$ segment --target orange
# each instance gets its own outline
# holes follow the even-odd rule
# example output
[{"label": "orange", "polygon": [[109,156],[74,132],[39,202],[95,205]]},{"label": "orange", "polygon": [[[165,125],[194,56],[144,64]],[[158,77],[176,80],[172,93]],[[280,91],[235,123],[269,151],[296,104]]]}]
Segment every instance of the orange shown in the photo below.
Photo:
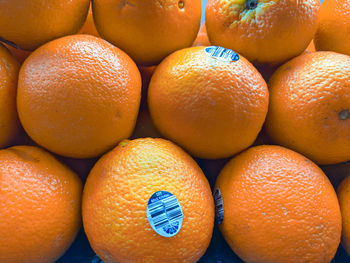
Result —
[{"label": "orange", "polygon": [[12,46],[5,43],[3,43],[6,48],[7,48],[20,64],[23,64],[24,60],[29,56],[31,52],[29,51],[24,50],[13,47]]},{"label": "orange", "polygon": [[252,62],[277,64],[285,61],[303,52],[311,41],[317,29],[318,13],[320,4],[319,0],[274,0],[270,1],[266,0],[208,0],[206,11],[206,25],[210,43],[232,49],[238,52]]},{"label": "orange", "polygon": [[98,37],[99,37],[99,35],[96,28],[93,18],[93,15],[91,5],[90,6],[87,17],[83,26],[78,33],[79,34],[87,34],[92,35]]},{"label": "orange", "polygon": [[279,146],[268,146],[264,145],[251,148],[233,158],[222,170],[216,182],[214,193],[221,192],[223,210],[217,205],[218,214],[223,215],[223,220],[220,225],[220,229],[228,243],[237,255],[245,262],[282,262],[286,263],[305,262],[313,263],[330,262],[336,253],[341,238],[341,214],[336,194],[331,184],[320,168],[300,154]]},{"label": "orange", "polygon": [[203,23],[192,46],[210,46],[210,44],[207,33],[205,23]]},{"label": "orange", "polygon": [[156,65],[165,57],[176,50],[191,46],[195,39],[200,26],[201,12],[201,0],[131,0],[93,0],[93,13],[97,30],[103,38],[122,49],[132,57],[138,64],[147,65]]},{"label": "orange", "polygon": [[347,0],[325,0],[322,5],[320,9],[320,19],[317,31],[315,37],[315,45],[317,50],[327,50],[345,54],[350,55],[350,45],[349,41],[350,37],[350,2]]},{"label": "orange", "polygon": [[33,50],[45,43],[49,41],[60,37],[78,32],[85,20],[87,15],[90,2],[89,0],[30,0],[12,0],[8,1],[0,1],[0,38],[6,41],[7,43],[26,50]]},{"label": "orange", "polygon": [[[180,148],[171,142],[161,139],[148,139],[125,140],[99,160],[90,173],[85,186],[83,196],[83,221],[85,231],[93,249],[104,262],[197,262],[206,250],[211,239],[214,221],[214,205],[209,184],[202,171],[193,159]],[[172,202],[159,201],[152,204],[159,208],[154,210],[148,205],[151,198],[159,195],[161,190],[171,194]],[[179,222],[174,221],[175,215],[182,219],[182,225],[169,237],[161,236],[170,224],[174,226]],[[153,228],[149,222],[159,222],[159,228]],[[148,219],[146,210],[149,210],[154,221]],[[166,220],[157,220],[157,215]],[[180,210],[179,205],[182,211],[182,217]]]},{"label": "orange", "polygon": [[0,262],[5,263],[23,262],[32,263],[54,262],[68,249],[75,237],[81,225],[81,201],[82,185],[78,177],[70,170],[55,159],[52,155],[37,147],[29,146],[16,146],[0,151]]},{"label": "orange", "polygon": [[0,148],[7,146],[14,140],[16,136],[19,132],[20,127],[17,114],[16,105],[16,94],[18,77],[19,65],[15,58],[11,55],[9,51],[0,43]]},{"label": "orange", "polygon": [[266,116],[268,105],[268,92],[266,83],[256,69],[243,57],[229,50],[218,47],[192,47],[174,52],[159,64],[151,80],[148,95],[148,103],[152,119],[158,130],[165,136],[181,146],[196,157],[212,159],[229,157],[249,147],[255,140],[262,126]]},{"label": "orange", "polygon": [[297,57],[283,65],[277,70],[269,81],[270,99],[269,111],[266,122],[266,130],[273,141],[303,154],[317,163],[322,164],[334,164],[350,160],[350,142],[349,138],[350,122],[350,57],[345,55],[332,52],[314,52]]},{"label": "orange", "polygon": [[342,245],[348,254],[350,255],[350,202],[350,175],[344,179],[340,185],[337,190],[342,217]]},{"label": "orange", "polygon": [[112,148],[123,139],[129,137],[133,131],[137,116],[140,101],[141,83],[140,74],[134,62],[122,51],[102,39],[88,35],[72,35],[55,40],[44,45],[32,53],[24,63],[20,71],[19,78],[17,102],[19,116],[22,124],[27,133],[35,142],[53,152],[67,157],[80,158],[88,158],[97,156]]}]

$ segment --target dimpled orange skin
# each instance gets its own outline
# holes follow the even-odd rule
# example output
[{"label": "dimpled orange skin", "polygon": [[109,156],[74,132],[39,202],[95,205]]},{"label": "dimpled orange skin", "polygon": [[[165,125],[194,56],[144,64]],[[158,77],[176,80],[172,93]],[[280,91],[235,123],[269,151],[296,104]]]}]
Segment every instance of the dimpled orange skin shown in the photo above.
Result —
[{"label": "dimpled orange skin", "polygon": [[[105,262],[197,262],[206,250],[210,242],[214,223],[214,206],[210,187],[206,178],[201,170],[194,160],[179,147],[167,140],[146,138],[122,142],[114,149],[100,159],[90,173],[84,189],[83,200],[83,221],[85,231],[92,247],[99,257]],[[157,191],[167,191],[175,195],[181,206],[183,213],[183,221],[181,229],[175,236],[167,238],[161,236],[154,231],[148,221],[146,211],[150,196]]]},{"label": "dimpled orange skin", "polygon": [[79,158],[88,158],[97,156],[112,148],[122,140],[129,137],[132,132],[136,121],[141,95],[141,77],[136,65],[125,53],[102,39],[88,35],[73,35],[52,41],[41,47],[31,54],[20,69],[17,101],[19,117],[24,128],[30,137],[40,145],[55,153],[68,157]]},{"label": "dimpled orange skin", "polygon": [[[210,43],[232,49],[240,53],[250,61],[256,63],[266,63],[277,64],[285,61],[303,52],[307,47],[316,32],[318,19],[318,12],[320,4],[319,0],[254,0],[208,0],[206,11],[206,25]],[[252,9],[246,8],[250,3],[257,6]]]},{"label": "dimpled orange skin", "polygon": [[45,43],[56,38],[76,33],[82,26],[87,16],[90,0],[30,0],[13,0],[9,1],[0,1],[0,37],[15,44],[19,47],[26,50],[33,50]]},{"label": "dimpled orange skin", "polygon": [[270,102],[268,115],[266,121],[266,129],[273,142],[300,152],[318,164],[334,164],[350,160],[350,139],[349,135],[350,125],[350,56],[340,54],[332,52],[314,52],[297,57],[280,67],[274,74],[268,84],[270,92]]},{"label": "dimpled orange skin", "polygon": [[222,170],[216,182],[215,189],[219,188],[222,194],[224,215],[220,229],[228,243],[237,255],[246,262],[282,262],[287,263],[304,262],[313,263],[330,262],[334,256],[340,243],[341,229],[341,215],[336,194],[331,184],[320,168],[300,154],[279,146],[268,146],[264,145],[251,148],[233,158]]},{"label": "dimpled orange skin", "polygon": [[350,176],[349,174],[342,182],[339,186],[337,190],[338,197],[341,210],[342,218],[342,245],[348,254],[350,255]]},{"label": "dimpled orange skin", "polygon": [[9,145],[13,140],[19,132],[20,127],[16,108],[16,94],[18,77],[19,65],[15,58],[11,55],[9,51],[0,43],[0,148],[2,148]]},{"label": "dimpled orange skin", "polygon": [[93,0],[93,13],[96,26],[99,33],[103,38],[122,49],[134,59],[138,64],[147,65],[156,65],[165,57],[176,50],[191,46],[195,39],[200,26],[201,12],[201,0],[98,0]]},{"label": "dimpled orange skin", "polygon": [[49,153],[37,147],[29,146],[16,146],[0,151],[0,262],[5,263],[21,262],[32,263],[48,263],[55,262],[69,247],[73,241],[81,225],[81,201],[82,185],[77,175],[60,163]]},{"label": "dimpled orange skin", "polygon": [[328,50],[350,55],[350,41],[349,43],[350,35],[350,1],[346,0],[325,0],[321,6],[320,11],[320,19],[317,31],[315,37],[315,45],[317,50]]},{"label": "dimpled orange skin", "polygon": [[250,146],[256,138],[262,126],[266,116],[268,105],[268,91],[266,83],[259,73],[246,59],[241,56],[238,61],[226,62],[208,56],[205,52],[205,47],[192,47],[175,52],[166,58],[156,69],[151,80],[148,95],[148,103],[152,119],[158,130],[165,136],[184,148],[193,155],[200,158],[215,159],[229,157]]}]

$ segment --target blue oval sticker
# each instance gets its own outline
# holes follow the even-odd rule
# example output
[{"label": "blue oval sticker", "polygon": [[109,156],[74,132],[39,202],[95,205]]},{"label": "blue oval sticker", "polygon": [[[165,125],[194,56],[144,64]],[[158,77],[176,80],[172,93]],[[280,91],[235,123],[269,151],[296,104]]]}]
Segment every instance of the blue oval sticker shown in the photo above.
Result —
[{"label": "blue oval sticker", "polygon": [[218,188],[217,188],[214,193],[215,212],[216,220],[217,220],[217,224],[221,224],[223,220],[224,215],[223,202],[223,201],[220,189]]},{"label": "blue oval sticker", "polygon": [[233,51],[234,50],[224,48],[219,46],[211,46],[205,48],[205,53],[209,56],[213,58],[217,59],[221,61],[227,62],[238,61],[239,59],[239,55]]},{"label": "blue oval sticker", "polygon": [[172,194],[166,191],[158,191],[153,194],[150,198],[147,205],[147,217],[150,224],[153,230],[158,234],[164,237],[171,237],[176,235],[180,230],[182,225],[183,219],[183,214],[181,206],[176,197]]}]

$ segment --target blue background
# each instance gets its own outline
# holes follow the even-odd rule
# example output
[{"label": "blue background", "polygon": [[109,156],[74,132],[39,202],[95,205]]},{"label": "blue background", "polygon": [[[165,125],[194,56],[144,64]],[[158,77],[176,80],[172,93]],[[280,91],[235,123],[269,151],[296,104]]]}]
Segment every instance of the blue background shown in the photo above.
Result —
[{"label": "blue background", "polygon": [[207,1],[208,0],[202,0],[202,11],[201,24],[204,22],[205,18],[205,9]]}]

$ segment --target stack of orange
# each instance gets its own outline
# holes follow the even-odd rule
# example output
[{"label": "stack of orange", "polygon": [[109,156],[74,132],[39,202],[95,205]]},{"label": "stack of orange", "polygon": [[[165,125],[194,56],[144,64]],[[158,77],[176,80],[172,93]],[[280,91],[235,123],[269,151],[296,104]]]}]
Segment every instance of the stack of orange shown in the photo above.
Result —
[{"label": "stack of orange", "polygon": [[[82,227],[92,249],[103,262],[196,262],[201,259],[206,263],[212,250],[204,256],[211,242],[211,247],[218,246],[216,234],[212,240],[215,223],[233,252],[245,262],[331,262],[341,244],[350,255],[350,21],[350,0],[325,0],[322,6],[318,0],[207,0],[204,24],[200,27],[202,0],[32,0],[0,1],[0,67],[0,263],[42,263],[57,261],[69,248]],[[350,262],[350,256],[343,255],[342,260]]]}]

